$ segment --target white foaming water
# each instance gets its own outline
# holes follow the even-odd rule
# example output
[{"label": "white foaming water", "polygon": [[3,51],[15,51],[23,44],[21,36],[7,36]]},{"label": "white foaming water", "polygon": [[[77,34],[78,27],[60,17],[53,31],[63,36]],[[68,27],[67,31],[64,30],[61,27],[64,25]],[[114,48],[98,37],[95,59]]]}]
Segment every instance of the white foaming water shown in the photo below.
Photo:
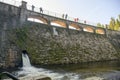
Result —
[{"label": "white foaming water", "polygon": [[58,33],[55,27],[53,27],[53,33],[54,35],[58,35]]},{"label": "white foaming water", "polygon": [[49,77],[53,80],[80,80],[79,77],[79,75],[72,73],[61,73],[53,72],[53,71],[41,68],[37,68],[30,66],[32,67],[24,67],[23,66],[22,71],[18,71],[18,74],[19,76],[22,75],[33,77],[39,75],[37,76],[41,75],[44,75]]},{"label": "white foaming water", "polygon": [[31,67],[30,61],[28,55],[24,53],[22,54],[23,66],[24,67]]},{"label": "white foaming water", "polygon": [[53,71],[41,68],[36,68],[32,66],[31,66],[29,58],[27,54],[22,54],[23,64],[22,70],[17,72],[18,76],[24,75],[24,77],[27,76],[33,77],[39,75],[37,76],[41,75],[45,75],[49,77],[53,80],[80,80],[79,76],[81,76],[73,73],[61,73],[53,72]]},{"label": "white foaming water", "polygon": [[91,77],[84,79],[79,78],[82,76],[74,73],[65,73],[55,72],[47,69],[41,68],[37,68],[32,66],[30,62],[29,58],[27,54],[22,54],[23,63],[23,67],[21,68],[22,70],[17,72],[18,76],[23,76],[28,78],[32,77],[41,76],[39,75],[44,75],[49,77],[53,80],[103,80],[103,78],[97,77]]},{"label": "white foaming water", "polygon": [[[49,77],[53,80],[105,80],[103,78],[107,79],[111,79],[112,76],[114,76],[113,73],[114,74],[116,75],[114,71],[112,74],[111,74],[105,73],[104,75],[98,76],[100,75],[94,76],[89,76],[85,78],[82,77],[85,77],[81,74],[80,76],[80,74],[65,72],[67,73],[63,72],[65,73],[58,72],[54,72],[54,71],[42,68],[37,68],[33,67],[30,63],[29,56],[28,58],[27,54],[22,54],[23,64],[23,68],[22,66],[21,71],[17,71],[16,74],[16,76],[20,77],[24,77],[28,79],[24,79],[27,80],[31,80],[28,78],[32,77],[36,78],[37,77],[41,75],[44,75]],[[116,78],[114,80],[120,80],[119,75],[119,74],[120,73],[116,73],[118,74],[117,76],[118,79],[116,79],[117,78],[115,77]],[[82,78],[84,79],[81,79]]]}]

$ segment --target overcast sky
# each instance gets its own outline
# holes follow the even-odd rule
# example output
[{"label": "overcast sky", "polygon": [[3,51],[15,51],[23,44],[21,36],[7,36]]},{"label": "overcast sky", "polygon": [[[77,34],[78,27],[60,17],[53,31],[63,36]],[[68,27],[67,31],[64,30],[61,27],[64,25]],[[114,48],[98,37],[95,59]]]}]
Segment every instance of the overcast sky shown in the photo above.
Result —
[{"label": "overcast sky", "polygon": [[[33,5],[37,7],[42,7],[42,8],[50,11],[55,12],[62,14],[64,13],[65,14],[67,13],[69,16],[77,18],[78,17],[79,19],[88,21],[97,23],[99,22],[104,24],[108,24],[110,20],[111,17],[117,18],[117,17],[120,13],[120,0],[25,0],[23,1],[27,1],[29,5]],[[22,1],[20,0],[15,0],[18,1]]]}]

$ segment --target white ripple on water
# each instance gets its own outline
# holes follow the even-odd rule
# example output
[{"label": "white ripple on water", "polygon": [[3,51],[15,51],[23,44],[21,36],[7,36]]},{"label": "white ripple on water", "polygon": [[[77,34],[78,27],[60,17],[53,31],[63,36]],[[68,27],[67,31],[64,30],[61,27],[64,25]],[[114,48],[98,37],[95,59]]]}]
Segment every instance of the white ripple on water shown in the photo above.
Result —
[{"label": "white ripple on water", "polygon": [[23,53],[22,56],[23,62],[23,66],[21,70],[22,71],[19,71],[17,72],[18,76],[32,76],[30,77],[34,76],[33,77],[37,75],[44,75],[49,77],[53,80],[80,80],[79,77],[80,76],[74,73],[59,73],[51,71],[46,69],[40,68],[36,68],[32,66],[31,65],[28,55],[25,53]]},{"label": "white ripple on water", "polygon": [[59,73],[51,71],[46,69],[41,68],[37,68],[30,66],[32,67],[24,67],[21,69],[22,70],[17,72],[18,76],[24,75],[25,76],[32,76],[30,77],[34,76],[32,77],[39,75],[45,75],[49,77],[53,80],[80,80],[79,76],[80,78],[80,76],[74,73]]},{"label": "white ripple on water", "polygon": [[[36,68],[32,66],[31,65],[28,55],[25,53],[22,54],[23,63],[23,67],[20,69],[22,70],[17,72],[18,76],[25,76],[23,77],[27,76],[28,78],[31,77],[42,75],[48,76],[49,77],[53,80],[82,80],[84,79],[80,79],[80,75],[73,73],[61,73],[53,72],[53,71],[41,68]],[[97,78],[93,79],[91,80],[97,80],[95,79]],[[90,79],[89,77],[88,80]]]}]

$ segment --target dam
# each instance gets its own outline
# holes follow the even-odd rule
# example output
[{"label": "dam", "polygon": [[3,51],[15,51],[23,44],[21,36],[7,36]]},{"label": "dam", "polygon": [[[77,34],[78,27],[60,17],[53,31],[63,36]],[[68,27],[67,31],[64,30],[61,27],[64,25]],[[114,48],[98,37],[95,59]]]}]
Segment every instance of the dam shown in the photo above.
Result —
[{"label": "dam", "polygon": [[[113,60],[119,60],[120,56],[120,32],[107,29],[107,27],[105,28],[97,27],[97,26],[82,22],[77,22],[72,19],[67,18],[67,19],[62,18],[62,14],[61,16],[54,16],[47,13],[42,12],[44,13],[36,12],[33,6],[31,9],[27,9],[27,2],[23,1],[22,2],[19,6],[17,6],[13,5],[2,2],[0,2],[0,68],[9,68],[21,66],[22,61],[21,54],[22,50],[26,50],[27,51],[30,58],[32,64],[36,65],[40,65],[42,64],[46,65],[59,64],[68,64],[73,63],[90,62],[94,61]],[[32,18],[37,19],[42,21],[42,23],[39,23],[28,21],[29,18]],[[52,25],[52,23],[56,23],[60,25],[59,27],[54,25]],[[76,29],[70,29],[70,25],[71,26]]]}]

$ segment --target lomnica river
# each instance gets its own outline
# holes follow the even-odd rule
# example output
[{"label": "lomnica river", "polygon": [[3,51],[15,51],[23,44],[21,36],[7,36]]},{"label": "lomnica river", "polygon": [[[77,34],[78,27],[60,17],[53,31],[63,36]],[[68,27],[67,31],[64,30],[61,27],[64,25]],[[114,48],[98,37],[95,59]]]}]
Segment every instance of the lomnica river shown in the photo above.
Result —
[{"label": "lomnica river", "polygon": [[120,61],[111,61],[95,62],[86,63],[76,64],[63,65],[59,65],[43,66],[35,67],[31,66],[29,59],[27,55],[24,55],[23,58],[23,67],[16,71],[11,72],[18,77],[30,76],[30,77],[38,75],[45,75],[49,77],[53,80],[120,80]]}]

